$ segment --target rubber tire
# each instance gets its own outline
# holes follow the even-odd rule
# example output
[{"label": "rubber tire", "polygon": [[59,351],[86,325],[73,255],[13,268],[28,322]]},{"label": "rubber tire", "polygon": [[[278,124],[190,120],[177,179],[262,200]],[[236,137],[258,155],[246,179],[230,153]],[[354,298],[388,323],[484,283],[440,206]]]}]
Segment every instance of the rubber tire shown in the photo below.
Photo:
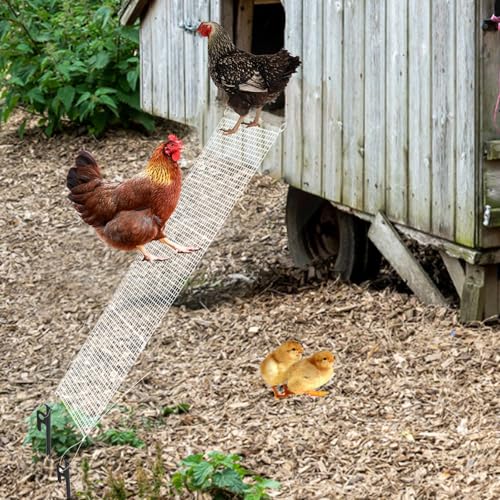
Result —
[{"label": "rubber tire", "polygon": [[327,200],[290,186],[288,190],[286,210],[286,220],[289,250],[296,267],[304,268],[329,259],[334,260],[334,270],[338,273],[342,280],[356,283],[375,278],[380,268],[381,256],[367,236],[369,224],[353,215],[336,208]]}]

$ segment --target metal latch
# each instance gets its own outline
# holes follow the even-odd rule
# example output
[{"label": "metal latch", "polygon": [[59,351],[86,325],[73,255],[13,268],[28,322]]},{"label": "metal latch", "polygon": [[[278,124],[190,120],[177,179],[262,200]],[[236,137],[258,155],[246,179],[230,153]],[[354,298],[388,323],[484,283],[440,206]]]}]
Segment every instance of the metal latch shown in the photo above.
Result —
[{"label": "metal latch", "polygon": [[189,20],[185,20],[180,23],[179,26],[181,28],[185,31],[194,34],[201,23],[201,21],[200,20],[196,21],[192,21],[190,18]]},{"label": "metal latch", "polygon": [[488,226],[490,225],[491,217],[491,211],[492,207],[489,205],[485,205],[484,209],[483,218],[483,224],[484,226]]}]

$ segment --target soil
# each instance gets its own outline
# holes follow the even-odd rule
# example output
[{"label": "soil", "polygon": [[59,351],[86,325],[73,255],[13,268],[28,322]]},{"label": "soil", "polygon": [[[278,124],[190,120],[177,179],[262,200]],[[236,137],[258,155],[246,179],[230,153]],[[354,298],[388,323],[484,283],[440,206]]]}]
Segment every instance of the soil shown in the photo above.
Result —
[{"label": "soil", "polygon": [[[128,377],[117,405],[104,419],[103,427],[135,427],[146,448],[97,444],[76,454],[71,468],[74,492],[82,489],[81,459],[88,458],[96,499],[105,497],[108,471],[124,478],[127,489],[135,492],[138,463],[149,469],[159,444],[166,471],[165,485],[183,457],[193,453],[217,450],[241,454],[245,467],[281,482],[281,491],[271,494],[279,499],[390,498],[400,499],[431,498],[500,499],[498,324],[459,325],[456,308],[426,307],[410,294],[388,268],[376,282],[357,286],[341,283],[328,270],[296,271],[288,254],[284,216],[286,185],[268,177],[256,176],[183,292]],[[65,499],[63,486],[57,483],[51,460],[32,463],[31,448],[22,444],[27,429],[25,418],[41,403],[54,400],[54,391],[135,255],[108,249],[82,221],[66,199],[65,175],[77,151],[84,148],[95,154],[108,178],[120,180],[139,172],[155,145],[170,131],[184,137],[187,170],[200,150],[195,133],[165,121],[151,137],[132,131],[112,131],[99,140],[70,131],[47,140],[32,124],[21,141],[15,130],[23,116],[18,113],[0,132],[1,241],[0,246],[0,414],[0,498]],[[264,356],[289,337],[302,341],[307,354],[330,348],[337,355],[335,373],[325,398],[297,397],[276,401],[261,379],[257,368]],[[187,402],[192,406],[188,414],[161,417],[161,407]],[[165,486],[161,498],[170,498]],[[442,268],[434,255],[433,266]]]}]

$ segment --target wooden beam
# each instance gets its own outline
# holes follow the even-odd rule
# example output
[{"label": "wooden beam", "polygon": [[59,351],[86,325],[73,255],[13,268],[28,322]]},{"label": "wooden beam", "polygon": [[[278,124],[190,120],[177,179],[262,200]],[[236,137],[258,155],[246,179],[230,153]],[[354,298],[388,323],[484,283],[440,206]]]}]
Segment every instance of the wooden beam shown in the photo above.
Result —
[{"label": "wooden beam", "polygon": [[151,0],[124,0],[120,8],[118,15],[119,15],[120,23],[125,26],[126,25],[132,25],[138,17],[142,15],[143,10],[147,7]]},{"label": "wooden beam", "polygon": [[440,291],[428,276],[420,264],[411,253],[405,245],[399,234],[384,214],[378,212],[369,230],[368,235],[371,240],[382,254],[390,263],[419,299],[426,304],[443,305],[447,305],[446,301]]},{"label": "wooden beam", "polygon": [[235,43],[239,49],[251,52],[253,23],[253,16],[254,0],[238,0],[235,40]]},{"label": "wooden beam", "polygon": [[466,274],[461,301],[460,314],[461,321],[466,322],[482,320],[484,316],[485,288],[485,267],[476,265],[466,264]]},{"label": "wooden beam", "polygon": [[465,280],[465,272],[459,259],[449,256],[445,251],[441,250],[440,254],[445,265],[456,290],[460,298],[462,297],[462,293]]},{"label": "wooden beam", "polygon": [[485,152],[485,159],[491,161],[496,160],[500,160],[500,140],[490,140],[492,141],[487,141],[486,140],[484,154]]}]

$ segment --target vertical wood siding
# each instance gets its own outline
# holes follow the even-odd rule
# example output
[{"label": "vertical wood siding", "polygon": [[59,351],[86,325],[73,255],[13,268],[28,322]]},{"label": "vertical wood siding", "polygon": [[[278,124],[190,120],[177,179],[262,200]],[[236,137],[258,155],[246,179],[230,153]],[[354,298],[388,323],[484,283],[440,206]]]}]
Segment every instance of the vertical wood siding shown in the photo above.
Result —
[{"label": "vertical wood siding", "polygon": [[[302,111],[303,79],[303,63],[291,79],[286,90],[286,97],[285,112],[287,119],[287,127],[285,131],[283,157],[284,166],[283,171],[284,178],[288,183],[297,187],[301,187],[303,158],[302,150],[303,136]],[[286,14],[285,39],[285,47],[294,55],[299,56],[303,62],[303,15],[307,15],[307,10],[303,11],[303,0],[287,0],[283,2]]]},{"label": "vertical wood siding", "polygon": [[[339,70],[343,65],[344,7],[344,0],[325,0],[323,3],[324,7],[323,18],[323,38],[322,42],[323,56],[323,119],[322,123],[323,169],[323,183],[321,195],[327,199],[336,200],[341,199],[342,185],[342,150],[343,128],[342,118],[343,102],[343,72]],[[287,99],[292,99],[291,95],[287,94]]]},{"label": "vertical wood siding", "polygon": [[366,35],[365,66],[366,70],[365,83],[365,146],[364,155],[365,177],[364,188],[365,192],[364,201],[364,210],[370,213],[375,213],[380,210],[385,210],[385,176],[386,154],[386,121],[385,117],[386,97],[386,56],[385,52],[386,30],[386,0],[366,0],[366,13],[370,18],[371,28]]},{"label": "vertical wood siding", "polygon": [[363,207],[364,181],[364,92],[365,73],[364,48],[365,29],[357,29],[360,22],[365,19],[365,0],[344,0],[344,52],[342,72],[343,72],[343,149],[342,163],[343,169],[342,194],[341,202],[347,206],[358,207]]},{"label": "vertical wood siding", "polygon": [[431,217],[432,209],[431,205],[433,180],[432,173],[432,130],[431,126],[432,118],[432,89],[431,66],[432,59],[431,46],[432,40],[431,31],[432,13],[431,8],[432,0],[423,0],[419,2],[411,0],[409,7],[409,18],[420,22],[410,22],[408,26],[409,34],[409,133],[409,154],[408,177],[409,184],[408,215],[408,224],[427,232],[431,230]]}]

